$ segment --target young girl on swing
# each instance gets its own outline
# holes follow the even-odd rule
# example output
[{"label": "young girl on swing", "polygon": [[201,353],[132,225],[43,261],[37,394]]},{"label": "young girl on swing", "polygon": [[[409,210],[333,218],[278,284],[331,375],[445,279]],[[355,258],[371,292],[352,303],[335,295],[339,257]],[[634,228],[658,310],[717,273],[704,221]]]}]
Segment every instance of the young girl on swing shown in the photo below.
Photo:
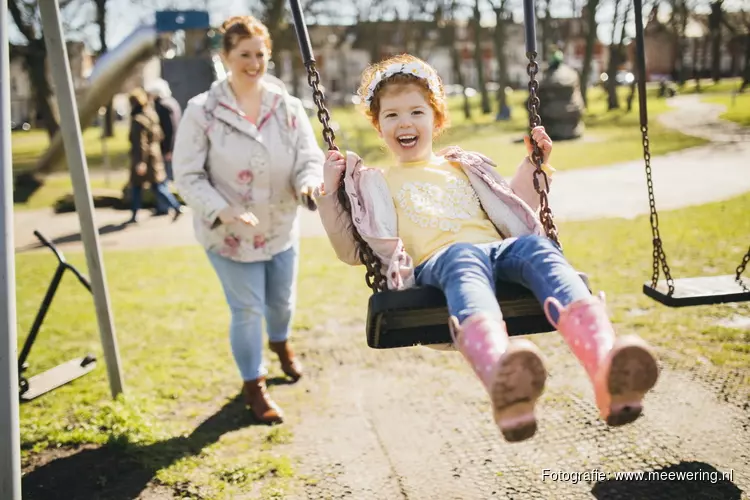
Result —
[{"label": "young girl on swing", "polygon": [[[447,104],[442,84],[434,69],[414,56],[400,55],[373,65],[364,72],[359,92],[368,117],[393,156],[394,165],[385,172],[364,167],[359,156],[329,150],[324,168],[324,184],[318,198],[321,219],[339,259],[353,265],[360,264],[351,230],[352,224],[380,260],[389,290],[417,286],[435,286],[446,295],[454,343],[488,391],[496,423],[507,441],[519,441],[531,437],[537,429],[533,406],[543,390],[547,375],[540,350],[527,339],[509,338],[495,294],[496,281],[518,282],[532,291],[593,382],[598,410],[609,425],[624,425],[640,416],[644,394],[656,383],[658,369],[655,357],[644,341],[636,336],[616,337],[603,300],[593,296],[555,243],[545,236],[537,214],[539,199],[531,181],[535,168],[528,157],[522,161],[513,179],[506,183],[486,156],[452,147],[433,154],[433,139],[447,124]],[[530,134],[543,152],[544,170],[549,176],[554,171],[548,164],[552,143],[543,127],[535,127]],[[336,196],[342,177],[351,206],[351,217],[343,210]],[[529,137],[524,139],[531,154]]]}]

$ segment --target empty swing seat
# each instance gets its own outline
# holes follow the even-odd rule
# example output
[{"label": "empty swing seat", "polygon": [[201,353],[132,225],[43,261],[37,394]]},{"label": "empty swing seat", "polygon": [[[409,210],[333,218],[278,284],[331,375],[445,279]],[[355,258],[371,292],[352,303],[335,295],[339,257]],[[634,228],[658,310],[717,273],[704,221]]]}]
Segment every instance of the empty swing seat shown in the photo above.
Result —
[{"label": "empty swing seat", "polygon": [[[442,291],[433,287],[415,287],[404,290],[379,292],[372,295],[369,300],[366,328],[368,347],[381,349],[452,343],[452,339],[448,325],[448,313],[446,300]],[[510,336],[549,332],[555,330],[547,319],[539,302],[527,288],[514,283],[498,282],[496,286],[496,295]],[[579,273],[586,286],[590,288],[587,274]]]},{"label": "empty swing seat", "polygon": [[643,288],[644,294],[669,307],[679,307],[728,303],[734,303],[750,301],[750,284],[737,282],[735,275],[714,276],[674,279],[674,293],[669,295],[666,280],[658,280],[656,288],[652,287],[650,282],[644,283]]}]

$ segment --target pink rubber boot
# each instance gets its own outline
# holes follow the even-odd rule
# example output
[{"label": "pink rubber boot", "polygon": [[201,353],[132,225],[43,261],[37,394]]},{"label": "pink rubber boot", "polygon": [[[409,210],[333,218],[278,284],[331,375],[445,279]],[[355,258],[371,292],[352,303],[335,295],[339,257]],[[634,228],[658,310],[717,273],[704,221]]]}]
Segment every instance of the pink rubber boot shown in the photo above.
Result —
[{"label": "pink rubber boot", "polygon": [[504,321],[482,314],[476,314],[468,318],[459,326],[456,317],[450,317],[450,327],[455,345],[466,359],[484,385],[490,396],[493,408],[493,416],[505,439],[510,442],[522,441],[534,435],[537,425],[534,410],[535,403],[543,391],[547,374],[541,354],[536,346],[528,340],[522,339],[509,340]]},{"label": "pink rubber boot", "polygon": [[[643,397],[655,385],[659,370],[655,356],[648,344],[636,335],[617,337],[608,316],[603,295],[574,302],[564,309],[555,298],[548,298],[544,304],[545,313],[550,322],[563,336],[574,354],[579,360],[592,380],[597,406],[603,419],[611,426],[625,425],[636,420],[641,414]],[[559,310],[559,319],[556,326],[552,320],[549,310],[549,305],[553,305]]]}]

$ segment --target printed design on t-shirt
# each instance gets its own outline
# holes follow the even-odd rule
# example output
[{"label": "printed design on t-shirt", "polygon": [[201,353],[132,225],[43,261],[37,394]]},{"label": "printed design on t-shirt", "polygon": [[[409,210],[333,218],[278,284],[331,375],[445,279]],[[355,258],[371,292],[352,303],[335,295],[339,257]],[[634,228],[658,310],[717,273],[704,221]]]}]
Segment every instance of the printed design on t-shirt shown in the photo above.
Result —
[{"label": "printed design on t-shirt", "polygon": [[481,216],[481,206],[478,196],[470,184],[465,180],[451,176],[447,178],[445,187],[427,182],[405,182],[401,187],[397,195],[397,201],[407,217],[416,224],[424,228],[439,229],[446,232],[459,232],[462,228],[462,222],[475,219]]}]

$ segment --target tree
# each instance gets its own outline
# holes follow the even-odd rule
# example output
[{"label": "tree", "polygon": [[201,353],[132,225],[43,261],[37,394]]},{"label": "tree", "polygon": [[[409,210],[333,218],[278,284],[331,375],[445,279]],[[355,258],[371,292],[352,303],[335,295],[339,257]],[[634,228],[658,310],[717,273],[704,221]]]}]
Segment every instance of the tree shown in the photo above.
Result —
[{"label": "tree", "polygon": [[716,0],[711,3],[710,7],[711,11],[709,15],[709,30],[711,41],[711,48],[712,66],[711,70],[713,82],[718,82],[721,78],[721,47],[724,17],[723,4],[723,0]]},{"label": "tree", "polygon": [[495,13],[496,24],[494,34],[494,49],[498,68],[497,77],[498,88],[497,93],[498,109],[501,114],[507,107],[507,98],[505,90],[508,84],[508,69],[506,53],[504,49],[506,45],[506,26],[505,24],[508,20],[508,0],[499,0],[499,3],[493,3],[493,9]]},{"label": "tree", "polygon": [[473,19],[474,49],[474,56],[475,66],[477,73],[477,81],[481,97],[481,107],[483,114],[489,114],[491,110],[487,88],[485,80],[482,44],[482,34],[480,20],[481,16],[480,5],[480,0],[475,0],[473,10]]},{"label": "tree", "polygon": [[593,51],[597,38],[596,27],[596,15],[599,4],[599,0],[588,0],[585,8],[586,16],[586,28],[587,32],[585,53],[584,58],[581,79],[581,90],[583,99],[586,106],[588,105],[587,95],[588,83],[590,79],[591,68],[593,56]]},{"label": "tree", "polygon": [[[95,18],[98,29],[99,46],[98,56],[100,57],[108,51],[106,37],[107,33],[106,26],[106,8],[107,0],[94,0],[95,10]],[[107,137],[114,137],[114,125],[112,100],[105,107],[105,111],[102,136]]]},{"label": "tree", "polygon": [[743,81],[739,91],[742,92],[748,87],[750,87],[750,12],[743,10],[742,16],[746,31],[745,36],[744,70],[743,75]]},{"label": "tree", "polygon": [[[622,47],[622,37],[619,43],[615,43],[620,11],[621,0],[615,0],[613,21],[612,25],[611,38],[607,75],[608,110],[619,109],[619,104],[617,92],[617,79],[616,81],[617,70],[620,60],[620,56],[619,51]],[[627,14],[628,10],[626,6],[623,16],[622,22],[623,36],[624,34],[624,27],[627,21]]]}]

